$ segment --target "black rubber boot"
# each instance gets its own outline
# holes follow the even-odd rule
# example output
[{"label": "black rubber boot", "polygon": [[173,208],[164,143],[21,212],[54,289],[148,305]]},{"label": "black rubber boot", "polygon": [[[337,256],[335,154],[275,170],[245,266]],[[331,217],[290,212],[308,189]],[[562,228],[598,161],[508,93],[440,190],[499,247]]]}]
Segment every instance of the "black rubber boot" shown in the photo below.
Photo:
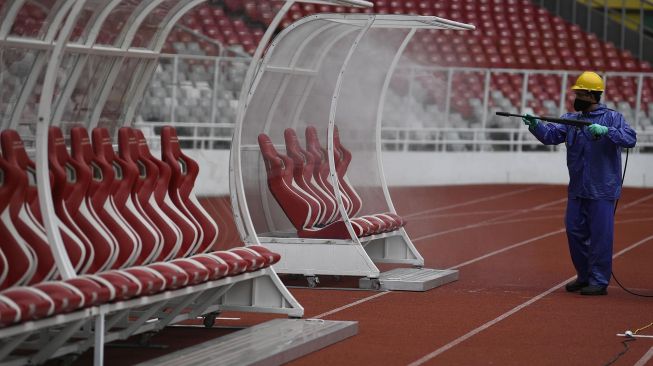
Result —
[{"label": "black rubber boot", "polygon": [[580,294],[582,295],[595,296],[603,295],[607,295],[607,288],[606,286],[596,285],[590,285],[585,287],[584,287],[580,290]]},{"label": "black rubber boot", "polygon": [[590,284],[586,282],[578,282],[577,280],[573,280],[575,281],[570,282],[565,285],[565,288],[567,292],[575,292],[579,291],[585,287],[586,287]]}]

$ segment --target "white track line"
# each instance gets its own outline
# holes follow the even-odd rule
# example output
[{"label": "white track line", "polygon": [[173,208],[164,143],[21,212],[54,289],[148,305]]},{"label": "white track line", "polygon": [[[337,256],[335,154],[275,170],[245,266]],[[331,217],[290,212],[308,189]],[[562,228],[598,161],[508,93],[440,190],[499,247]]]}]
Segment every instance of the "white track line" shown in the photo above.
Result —
[{"label": "white track line", "polygon": [[[459,268],[504,252],[527,244],[549,236],[552,236],[565,231],[564,227],[542,235],[513,244],[505,248],[500,249],[451,267],[449,269]],[[390,293],[389,291],[387,292],[381,292],[331,310],[327,312],[318,315],[312,318],[322,318],[355,306],[366,302],[373,299],[381,297]],[[641,219],[636,219],[617,221],[614,223],[621,223],[642,221],[651,220],[648,218],[644,219],[640,218]],[[548,204],[540,205],[533,208],[541,209],[551,205],[549,202]],[[634,205],[630,204],[628,205],[624,205],[623,209]],[[637,203],[642,202],[641,198]]]},{"label": "white track line", "polygon": [[634,366],[645,366],[652,357],[653,359],[653,347],[651,347],[648,351]]},{"label": "white track line", "polygon": [[[500,224],[517,223],[521,223],[529,221],[533,221],[540,220],[558,218],[564,218],[564,215],[547,215],[545,216],[541,216],[509,220],[505,220],[493,222],[490,224]],[[622,223],[639,222],[650,221],[653,217],[638,217],[640,218],[627,219],[623,220],[615,221],[615,223]],[[639,213],[637,214],[650,214],[650,211],[642,212],[631,211],[627,214]],[[624,215],[624,213],[620,213],[619,215]]]},{"label": "white track line", "polygon": [[319,319],[346,309],[360,304],[379,297],[386,295],[390,293],[390,291],[384,291],[386,292],[381,292],[367,297],[343,306],[334,309],[318,315],[314,317],[310,317],[312,318]]},{"label": "white track line", "polygon": [[[490,257],[504,252],[533,242],[551,236],[565,232],[566,228],[560,228],[560,229],[535,237],[531,238],[491,252],[484,255],[450,267],[447,269],[457,269]],[[615,221],[615,224],[620,224],[638,222],[649,221],[653,220],[653,217],[649,217],[647,218],[643,218],[624,220],[619,220]]]},{"label": "white track line", "polygon": [[619,211],[638,204],[642,202],[646,201],[652,198],[653,198],[653,193],[639,199],[629,203],[622,206],[621,205],[619,206],[617,211]]},{"label": "white track line", "polygon": [[451,233],[479,227],[488,225],[495,222],[495,221],[527,213],[541,209],[558,203],[567,200],[567,198],[559,199],[527,209],[523,209],[517,210],[507,214],[498,216],[491,219],[481,221],[476,223],[454,228],[421,236],[413,239],[413,243],[423,240]]},{"label": "white track line", "polygon": [[535,221],[551,219],[559,219],[564,218],[565,214],[559,214],[555,215],[548,215],[525,218],[495,221],[490,224],[495,225],[500,225],[514,223],[521,223],[531,221]]},{"label": "white track line", "polygon": [[493,256],[525,245],[539,240],[565,232],[565,228],[562,228],[536,237],[530,238],[525,240],[500,249],[494,251],[459,264],[452,266],[447,269],[458,269],[468,265],[488,258]]},{"label": "white track line", "polygon": [[[564,227],[551,232],[513,244],[507,247],[488,253],[484,255],[450,267],[448,269],[454,269],[463,267],[468,265],[504,252],[527,244],[544,238],[546,237],[555,235],[565,231]],[[366,302],[373,299],[389,294],[390,291],[386,292],[381,292],[331,310],[313,317],[315,318],[321,318]],[[619,220],[615,221],[615,224],[619,224],[653,220],[653,218],[639,218],[637,219]]]},{"label": "white track line", "polygon": [[474,211],[469,211],[453,213],[443,213],[417,217],[419,218],[412,218],[410,222],[413,222],[421,220],[425,220],[444,217],[448,218],[453,217],[473,215],[494,214],[512,212],[516,211],[513,209],[511,210],[496,210]]},{"label": "white track line", "polygon": [[522,189],[503,193],[481,198],[464,202],[436,208],[421,211],[406,215],[403,217],[408,218],[428,213],[432,213],[441,211],[452,208],[460,207],[472,204],[488,201],[517,194],[520,193],[529,191],[542,187],[540,186],[533,186]]},{"label": "white track line", "polygon": [[[474,329],[460,337],[439,348],[423,357],[409,364],[408,366],[416,366],[421,365],[439,355],[463,342],[477,334],[485,330],[527,307],[538,301],[553,292],[561,288],[567,283],[576,278],[576,276],[574,275],[544,292],[517,306],[507,312],[480,326]],[[613,255],[613,259],[618,257],[639,246],[653,239],[653,234],[633,244]]]}]

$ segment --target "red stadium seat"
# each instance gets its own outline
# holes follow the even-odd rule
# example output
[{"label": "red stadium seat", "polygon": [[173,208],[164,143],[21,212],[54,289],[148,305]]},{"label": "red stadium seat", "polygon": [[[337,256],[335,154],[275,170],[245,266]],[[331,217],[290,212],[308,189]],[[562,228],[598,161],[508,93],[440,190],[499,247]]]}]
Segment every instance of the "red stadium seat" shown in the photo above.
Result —
[{"label": "red stadium seat", "polygon": [[171,170],[171,181],[169,189],[169,194],[171,199],[178,209],[195,223],[200,236],[192,252],[199,253],[210,251],[217,238],[218,230],[216,223],[203,208],[197,199],[193,191],[194,184],[199,172],[199,167],[196,162],[182,152],[179,143],[175,130],[170,127],[164,127],[161,132],[162,148],[162,160],[170,166]]}]

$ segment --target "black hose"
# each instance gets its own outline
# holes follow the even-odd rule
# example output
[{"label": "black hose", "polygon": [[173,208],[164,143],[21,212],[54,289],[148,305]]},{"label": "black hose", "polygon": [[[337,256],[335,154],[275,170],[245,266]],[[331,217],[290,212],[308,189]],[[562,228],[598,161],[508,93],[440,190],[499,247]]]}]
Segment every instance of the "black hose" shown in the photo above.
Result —
[{"label": "black hose", "polygon": [[[646,297],[648,298],[653,297],[653,295],[649,295],[645,294],[637,293],[631,290],[630,290],[623,285],[621,283],[617,278],[615,275],[614,270],[613,270],[611,274],[615,281],[619,286],[621,288],[626,292],[633,295],[641,297]],[[623,186],[624,181],[627,168],[628,161],[629,155],[629,149],[626,149],[626,157],[622,178],[621,185]],[[615,203],[614,211],[613,214],[616,215],[617,207],[618,207],[619,199],[617,199]]]}]

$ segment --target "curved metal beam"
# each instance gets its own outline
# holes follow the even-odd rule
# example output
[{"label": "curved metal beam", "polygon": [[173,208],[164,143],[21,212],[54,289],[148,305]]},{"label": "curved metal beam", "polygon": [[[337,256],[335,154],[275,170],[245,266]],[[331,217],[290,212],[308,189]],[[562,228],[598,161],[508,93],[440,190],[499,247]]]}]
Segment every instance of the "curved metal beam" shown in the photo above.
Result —
[{"label": "curved metal beam", "polygon": [[388,207],[392,213],[396,213],[392,200],[390,196],[386,179],[384,172],[382,154],[381,135],[382,125],[386,95],[393,75],[398,63],[406,48],[416,32],[417,28],[412,28],[406,36],[397,51],[391,63],[385,78],[380,97],[377,109],[376,132],[375,136],[376,140],[376,145],[377,163],[384,194]]},{"label": "curved metal beam", "polygon": [[[147,65],[139,65],[137,74],[141,78],[134,79],[130,85],[127,93],[131,95],[130,102],[125,113],[123,120],[128,124],[132,123],[137,110],[143,98],[146,88],[149,85],[158,65],[158,59],[153,62],[148,62]],[[150,43],[150,47],[154,52],[159,53],[163,47],[168,36],[177,22],[188,12],[196,6],[207,0],[191,0],[186,2],[182,2],[169,11],[165,18],[161,22],[162,26]]]},{"label": "curved metal beam", "polygon": [[[25,107],[30,98],[37,83],[42,69],[45,65],[49,56],[47,52],[43,51],[38,53],[33,64],[28,77],[24,85],[20,95],[13,109],[9,124],[9,128],[14,129],[17,127]],[[65,19],[65,15],[75,3],[69,0],[61,6],[57,14],[53,18],[53,23],[49,25],[49,30],[42,41],[48,43],[53,43],[58,32],[52,30],[59,30],[61,22]],[[66,45],[61,45],[62,49]]]},{"label": "curved metal beam", "polygon": [[[58,125],[61,121],[67,104],[74,91],[76,86],[89,59],[90,55],[85,54],[79,56],[74,65],[72,74],[68,79],[65,86],[54,104],[55,110],[53,117],[53,122]],[[85,48],[90,48],[94,45],[106,19],[110,15],[114,8],[118,6],[122,0],[111,0],[102,10],[95,13],[94,17],[89,20],[91,27],[84,42]]]},{"label": "curved metal beam", "polygon": [[[107,100],[115,84],[124,63],[124,58],[114,60],[111,65],[104,81],[103,86],[95,102],[93,103],[94,107],[88,122],[88,127],[92,129],[96,127],[98,123]],[[154,0],[150,2],[142,4],[135,10],[127,22],[130,26],[122,31],[119,37],[120,49],[125,50],[129,49],[137,31],[150,13],[166,0]]]},{"label": "curved metal beam", "polygon": [[[279,104],[288,86],[290,77],[288,74],[284,74],[281,86],[276,90],[276,94],[265,122],[262,132],[267,134]],[[338,26],[337,22],[332,24],[327,24],[312,31],[312,33],[305,38],[296,49],[294,54],[290,62],[289,67],[292,68],[296,67],[299,58],[302,54],[305,48],[315,37],[331,28]],[[259,180],[259,188],[262,195],[262,202],[264,214],[267,224],[271,231],[276,230],[269,205],[269,192],[266,180]],[[262,67],[265,68],[266,62],[262,63]],[[298,110],[298,104],[294,107]]]},{"label": "curved metal beam", "polygon": [[39,203],[48,240],[52,250],[54,258],[62,278],[65,280],[77,276],[68,256],[57,225],[53,202],[50,182],[48,158],[48,130],[51,120],[51,107],[57,75],[64,51],[66,42],[70,35],[80,12],[84,6],[85,0],[69,0],[67,4],[74,3],[57,38],[56,46],[53,50],[47,67],[38,109],[36,144],[37,148],[36,163],[37,188]]},{"label": "curved metal beam", "polygon": [[334,149],[334,140],[333,138],[338,102],[343,82],[344,75],[351,59],[363,37],[366,35],[374,22],[375,16],[370,15],[366,24],[361,30],[351,46],[346,57],[343,62],[337,79],[335,88],[332,99],[330,113],[327,137],[327,147],[330,171],[329,178],[333,187],[341,217],[342,218],[353,241],[362,245],[352,226],[350,218],[345,208],[339,186],[339,182],[335,166]]},{"label": "curved metal beam", "polygon": [[[261,39],[253,56],[251,61],[242,86],[238,105],[236,125],[235,127],[230,157],[230,186],[232,210],[238,230],[242,239],[247,243],[256,244],[260,244],[252,221],[244,194],[244,185],[242,179],[240,147],[241,141],[242,126],[246,107],[253,93],[251,86],[252,81],[258,70],[258,65],[264,50],[270,41],[273,35],[284,16],[295,2],[293,1],[287,1],[277,13]],[[272,43],[268,52],[268,56],[276,46]],[[285,33],[291,27],[287,27],[279,36]]]},{"label": "curved metal beam", "polygon": [[9,7],[4,18],[5,19],[1,19],[0,28],[0,39],[6,39],[8,36],[15,21],[16,17],[23,5],[26,0],[14,0]]}]

